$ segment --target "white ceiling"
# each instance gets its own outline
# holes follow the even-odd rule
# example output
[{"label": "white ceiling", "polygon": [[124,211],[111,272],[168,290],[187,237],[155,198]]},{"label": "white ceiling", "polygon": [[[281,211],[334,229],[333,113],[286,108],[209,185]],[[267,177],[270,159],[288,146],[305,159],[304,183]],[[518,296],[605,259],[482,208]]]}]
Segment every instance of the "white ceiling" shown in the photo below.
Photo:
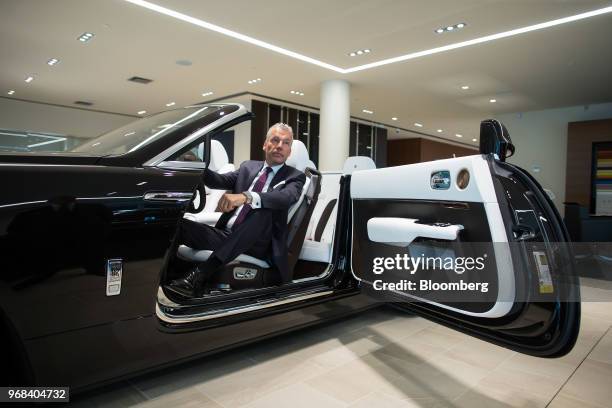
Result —
[{"label": "white ceiling", "polygon": [[[612,66],[612,13],[499,40],[352,73],[343,74],[311,64],[166,16],[121,0],[2,0],[0,7],[0,93],[6,97],[71,106],[76,99],[94,102],[92,109],[129,114],[143,109],[151,113],[166,109],[165,104],[172,101],[182,105],[249,91],[315,107],[319,105],[320,82],[339,77],[351,82],[352,116],[470,143],[477,136],[480,120],[500,114],[612,101],[612,86],[609,78]],[[610,0],[371,0],[249,1],[153,0],[156,4],[342,68],[347,68],[611,6]],[[468,23],[464,29],[440,35],[433,32],[436,28],[461,22]],[[125,80],[133,75],[154,79],[150,85],[135,84]],[[87,30],[96,36],[85,45],[75,39]],[[369,47],[371,54],[349,58],[348,52]],[[54,56],[62,61],[50,68],[45,62]],[[37,78],[28,85],[23,80],[30,73]],[[191,66],[176,65],[177,60],[190,60]],[[295,89],[306,93],[302,98],[289,93]],[[261,82],[250,86],[248,80],[261,77]],[[213,96],[202,98],[204,91],[215,91]],[[374,115],[363,114],[362,109],[374,110]],[[466,91],[459,89],[464,83],[471,87]],[[13,96],[5,95],[10,88],[16,91]],[[414,127],[413,122],[423,123],[423,128]],[[458,140],[456,132],[465,136]]]}]

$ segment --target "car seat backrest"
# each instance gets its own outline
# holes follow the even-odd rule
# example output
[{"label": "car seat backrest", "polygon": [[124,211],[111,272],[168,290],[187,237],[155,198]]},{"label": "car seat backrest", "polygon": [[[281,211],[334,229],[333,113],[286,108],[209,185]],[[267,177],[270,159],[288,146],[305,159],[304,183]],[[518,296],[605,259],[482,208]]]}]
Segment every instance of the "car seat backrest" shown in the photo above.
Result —
[{"label": "car seat backrest", "polygon": [[[303,142],[294,139],[292,146],[292,151],[285,164],[292,166],[300,171],[304,172],[308,164],[309,160],[308,152]],[[307,175],[305,183],[303,187],[302,192],[297,202],[289,209],[288,216],[288,222],[290,221],[303,200],[305,195],[308,190],[310,182],[308,175]]]},{"label": "car seat backrest", "polygon": [[343,174],[347,175],[351,175],[355,171],[373,169],[377,168],[374,162],[370,157],[364,156],[352,156],[347,158],[344,164],[343,169]]},{"label": "car seat backrest", "polygon": [[[194,221],[214,225],[222,213],[215,214],[218,203],[225,190],[211,189],[206,186],[206,203],[203,209],[198,213],[185,213],[185,217]],[[211,159],[208,167],[209,169],[222,174],[236,170],[235,169],[234,165],[228,162],[229,159],[226,150],[220,142],[216,140],[211,140]]]},{"label": "car seat backrest", "polygon": [[315,169],[309,166],[309,164],[314,165],[309,159],[308,152],[303,142],[294,139],[292,146],[292,150],[291,154],[287,160],[287,164],[292,166],[306,174],[306,181],[304,184],[301,195],[297,202],[289,209],[288,218],[288,251],[289,267],[291,271],[296,264],[307,231],[312,213],[316,205],[321,186],[321,174]]},{"label": "car seat backrest", "polygon": [[339,186],[341,174],[336,172],[326,172],[322,174],[321,189],[316,206],[313,212],[305,239],[313,241],[320,241],[325,238],[328,238],[330,243],[333,233],[337,209],[337,201],[339,193]]},{"label": "car seat backrest", "polygon": [[227,153],[223,145],[217,140],[211,140],[211,149],[210,162],[208,168],[216,172],[220,172],[220,170],[229,164],[229,158]]}]

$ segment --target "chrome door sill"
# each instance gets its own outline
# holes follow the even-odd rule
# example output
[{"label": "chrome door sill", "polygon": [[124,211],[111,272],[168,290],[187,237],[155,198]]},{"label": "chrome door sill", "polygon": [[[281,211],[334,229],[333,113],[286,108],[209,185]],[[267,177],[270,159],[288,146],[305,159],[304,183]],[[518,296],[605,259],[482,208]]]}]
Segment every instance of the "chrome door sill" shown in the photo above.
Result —
[{"label": "chrome door sill", "polygon": [[156,315],[162,321],[169,324],[181,324],[197,322],[220,318],[267,309],[320,297],[332,295],[335,291],[327,289],[309,290],[279,298],[275,297],[274,298],[258,300],[257,302],[234,307],[213,309],[189,315],[188,310],[193,307],[184,308],[168,299],[160,288],[158,295],[161,294],[162,298],[158,297],[158,301],[156,305]]}]

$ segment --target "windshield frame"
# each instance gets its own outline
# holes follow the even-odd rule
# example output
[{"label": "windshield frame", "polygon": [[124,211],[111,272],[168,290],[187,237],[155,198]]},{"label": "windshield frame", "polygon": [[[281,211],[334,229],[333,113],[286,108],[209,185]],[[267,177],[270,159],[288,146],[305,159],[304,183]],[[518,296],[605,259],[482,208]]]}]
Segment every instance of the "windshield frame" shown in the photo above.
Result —
[{"label": "windshield frame", "polygon": [[[190,124],[195,123],[208,117],[223,109],[223,105],[203,105],[187,106],[183,108],[164,111],[144,118],[139,118],[131,122],[91,139],[69,151],[71,153],[84,154],[100,157],[119,157],[137,152]],[[97,151],[91,147],[105,144],[110,147]],[[122,136],[135,135],[135,140],[124,139],[120,135],[125,132]],[[171,118],[165,118],[169,113]],[[155,133],[148,134],[149,130]],[[212,108],[209,113],[205,111]],[[118,153],[117,150],[125,150]]]}]

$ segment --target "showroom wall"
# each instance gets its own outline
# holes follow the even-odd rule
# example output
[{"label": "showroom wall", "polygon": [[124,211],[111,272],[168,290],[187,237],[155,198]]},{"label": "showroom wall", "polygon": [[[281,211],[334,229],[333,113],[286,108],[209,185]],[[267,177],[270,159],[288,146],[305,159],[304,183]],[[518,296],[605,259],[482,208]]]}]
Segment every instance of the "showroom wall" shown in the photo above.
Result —
[{"label": "showroom wall", "polygon": [[91,138],[130,122],[137,118],[136,116],[100,112],[83,109],[18,100],[10,98],[0,97],[0,128],[8,130],[15,130],[35,132],[55,133],[78,138]]},{"label": "showroom wall", "polygon": [[567,139],[568,123],[582,121],[612,118],[612,103],[600,104],[507,114],[498,115],[495,117],[505,124],[516,147],[516,155],[508,160],[508,161],[521,167],[528,171],[540,182],[543,187],[552,191],[555,196],[554,201],[559,210],[563,215],[563,203],[565,199],[565,194],[567,154]]}]

